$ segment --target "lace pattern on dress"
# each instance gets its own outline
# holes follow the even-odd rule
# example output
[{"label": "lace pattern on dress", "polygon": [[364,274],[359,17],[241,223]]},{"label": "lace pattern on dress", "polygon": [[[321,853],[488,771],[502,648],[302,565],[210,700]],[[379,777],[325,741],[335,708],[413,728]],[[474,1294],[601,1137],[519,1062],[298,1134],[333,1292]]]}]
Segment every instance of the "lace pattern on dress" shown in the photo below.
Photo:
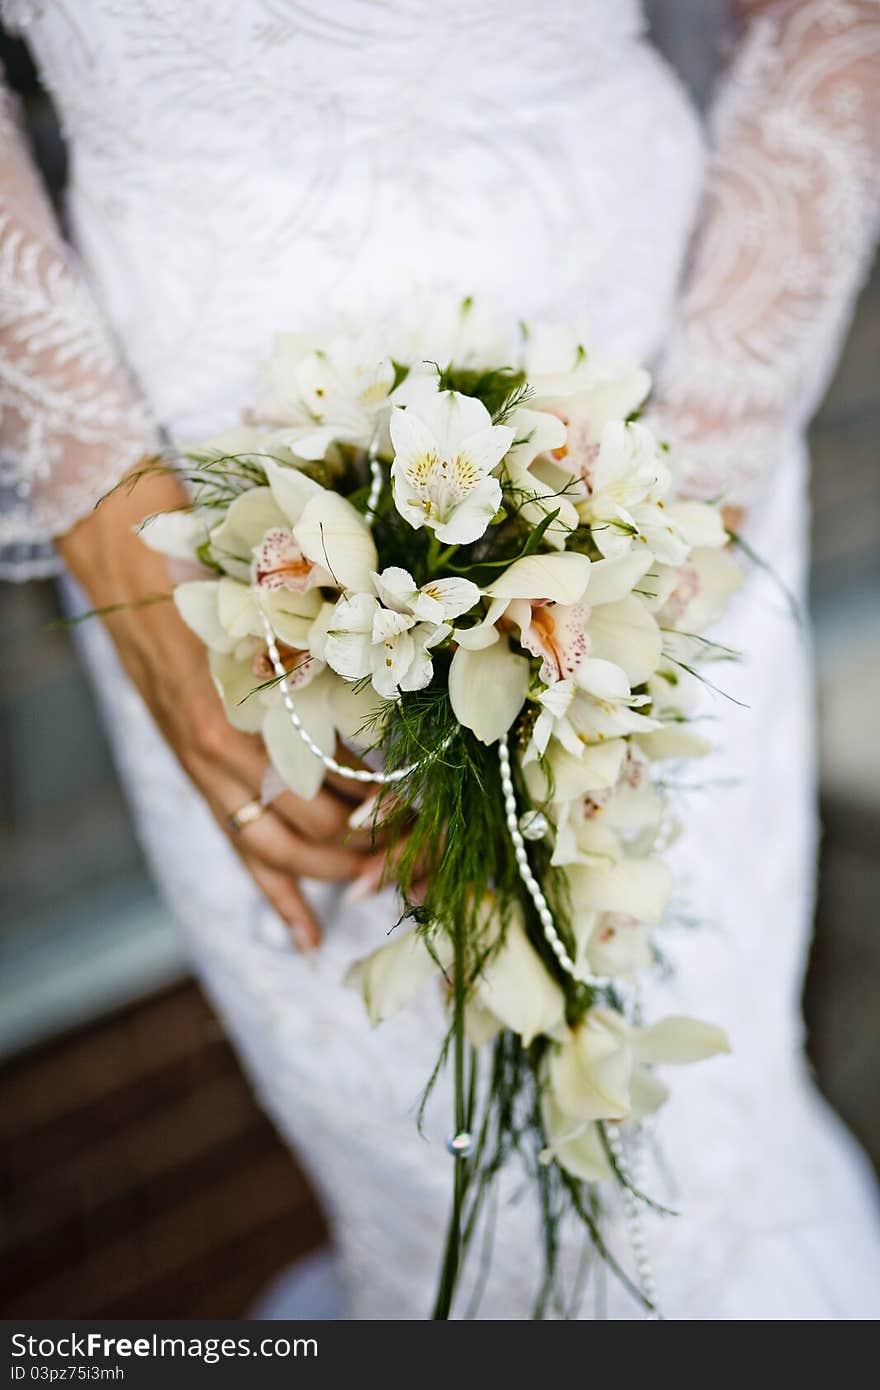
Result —
[{"label": "lace pattern on dress", "polygon": [[54,224],[51,210],[31,166],[12,101],[0,94],[0,504],[0,576],[22,579],[50,573],[57,567],[50,541],[84,515],[140,455],[151,447],[155,435],[121,365],[111,337]]},{"label": "lace pattern on dress", "polygon": [[743,505],[755,500],[787,441],[808,421],[829,381],[855,298],[866,274],[880,210],[880,4],[869,0],[784,0],[753,22],[716,103],[707,194],[679,316],[657,382],[657,414],[666,433],[695,458],[692,487],[701,496],[721,495]]}]

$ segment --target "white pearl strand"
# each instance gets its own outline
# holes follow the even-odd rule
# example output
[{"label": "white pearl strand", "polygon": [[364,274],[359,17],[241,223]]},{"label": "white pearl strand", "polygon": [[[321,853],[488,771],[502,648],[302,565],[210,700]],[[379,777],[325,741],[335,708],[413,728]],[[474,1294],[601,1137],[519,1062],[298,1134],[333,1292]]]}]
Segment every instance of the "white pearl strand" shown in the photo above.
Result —
[{"label": "white pearl strand", "polygon": [[[507,734],[499,739],[498,755],[507,826],[514,848],[520,876],[533,901],[548,943],[565,972],[576,982],[598,988],[606,987],[614,982],[608,977],[593,975],[577,966],[570,956],[558,932],[545,896],[531,869],[519,821],[511,768]],[[662,1320],[657,1305],[656,1283],[648,1251],[644,1220],[644,1202],[627,1186],[622,1184],[622,1198],[628,1237],[632,1248],[639,1288],[651,1307],[646,1314],[646,1320]],[[631,1163],[627,1162],[619,1129],[616,1125],[608,1125],[605,1130],[615,1163],[628,1183],[637,1185],[643,1153],[642,1125],[636,1127],[633,1136]]]},{"label": "white pearl strand", "polygon": [[581,968],[572,960],[557,930],[549,905],[537,880],[532,872],[519,822],[511,768],[507,734],[499,739],[498,752],[501,782],[508,830],[513,844],[520,876],[533,901],[548,943],[564,971],[577,982],[595,988],[603,988],[612,984],[611,978],[595,975]]},{"label": "white pearl strand", "polygon": [[324,752],[307,731],[295,707],[287,678],[287,673],[280,655],[272,626],[265,612],[261,610],[261,616],[269,654],[284,704],[292,725],[311,752],[322,762],[326,769],[344,778],[361,783],[393,784],[409,776],[427,759],[384,773],[365,768],[350,768]]},{"label": "white pearl strand", "polygon": [[372,525],[375,517],[384,482],[381,463],[378,456],[378,433],[375,433],[370,443],[368,454],[371,482],[370,489],[367,500],[365,518],[368,525]]},{"label": "white pearl strand", "polygon": [[[645,1312],[645,1320],[663,1320],[658,1305],[656,1282],[648,1248],[643,1200],[625,1184],[622,1188],[622,1199],[626,1228],[635,1264],[638,1286],[644,1298],[652,1306]],[[628,1162],[619,1126],[615,1124],[605,1125],[605,1134],[615,1163],[628,1183],[638,1187],[641,1180],[644,1151],[644,1137],[642,1124],[634,1127]]]}]

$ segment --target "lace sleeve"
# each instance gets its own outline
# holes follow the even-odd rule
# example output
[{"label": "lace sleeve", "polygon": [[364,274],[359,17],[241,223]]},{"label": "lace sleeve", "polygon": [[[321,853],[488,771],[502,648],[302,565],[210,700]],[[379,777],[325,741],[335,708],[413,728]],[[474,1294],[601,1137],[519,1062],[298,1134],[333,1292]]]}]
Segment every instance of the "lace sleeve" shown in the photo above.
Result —
[{"label": "lace sleeve", "polygon": [[69,529],[140,455],[154,447],[155,435],[120,362],[112,340],[58,232],[52,212],[27,153],[11,97],[0,88],[0,577],[22,579],[50,573],[56,566],[50,538]]},{"label": "lace sleeve", "polygon": [[719,495],[741,507],[755,501],[786,438],[806,424],[826,388],[856,296],[869,266],[880,204],[880,4],[872,0],[783,0],[776,4],[744,7],[753,13],[741,46],[722,85],[712,119],[713,148],[706,200],[696,238],[677,325],[657,377],[656,411],[662,427],[688,457],[692,491],[699,496]]}]

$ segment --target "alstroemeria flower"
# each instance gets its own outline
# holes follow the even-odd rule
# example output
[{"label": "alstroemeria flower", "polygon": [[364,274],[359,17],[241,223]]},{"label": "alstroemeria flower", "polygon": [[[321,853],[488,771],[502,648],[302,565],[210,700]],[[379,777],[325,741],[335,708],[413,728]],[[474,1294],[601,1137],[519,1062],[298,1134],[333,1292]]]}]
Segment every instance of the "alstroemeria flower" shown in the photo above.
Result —
[{"label": "alstroemeria flower", "polygon": [[275,439],[288,445],[301,459],[321,460],[331,444],[347,440],[365,447],[372,437],[379,411],[386,407],[395,379],[394,365],[381,349],[375,334],[346,331],[338,333],[322,345],[295,334],[279,334],[275,337],[272,357],[264,366],[254,413],[256,418],[273,426]]},{"label": "alstroemeria flower", "polygon": [[421,623],[412,615],[383,607],[372,594],[360,593],[339,600],[329,621],[324,647],[324,659],[338,674],[351,681],[369,676],[375,690],[386,700],[397,700],[401,692],[422,689],[430,682],[433,671],[430,649],[449,635],[449,624]]},{"label": "alstroemeria flower", "polygon": [[417,415],[413,406],[393,409],[390,427],[395,454],[392,471],[395,507],[416,530],[426,525],[442,542],[453,544],[467,544],[482,536],[501,503],[501,485],[492,473],[513,443],[513,430],[508,426],[492,424],[488,411],[479,400],[446,390],[420,402]]},{"label": "alstroemeria flower", "polygon": [[381,574],[372,574],[373,586],[385,606],[398,612],[410,614],[421,620],[433,623],[440,623],[454,619],[475,606],[481,595],[477,585],[464,578],[450,577],[431,581],[419,588],[408,571],[399,567],[387,567]]},{"label": "alstroemeria flower", "polygon": [[721,546],[727,540],[719,510],[697,501],[664,502],[672,481],[669,467],[653,435],[644,425],[612,421],[604,427],[598,450],[588,469],[580,470],[587,495],[577,506],[582,519],[590,524],[595,542],[605,557],[623,556],[634,544],[646,546],[660,564],[679,566],[694,546]]},{"label": "alstroemeria flower", "polygon": [[726,1035],[717,1027],[686,1017],[668,1017],[646,1028],[630,1026],[621,1015],[607,1008],[592,1008],[563,1041],[551,1046],[545,1066],[542,1114],[548,1142],[543,1161],[557,1160],[567,1171],[586,1181],[602,1180],[611,1174],[596,1127],[596,1121],[635,1121],[656,1110],[666,1098],[666,1089],[649,1068],[658,1065],[679,1065],[699,1061],[730,1050]]}]

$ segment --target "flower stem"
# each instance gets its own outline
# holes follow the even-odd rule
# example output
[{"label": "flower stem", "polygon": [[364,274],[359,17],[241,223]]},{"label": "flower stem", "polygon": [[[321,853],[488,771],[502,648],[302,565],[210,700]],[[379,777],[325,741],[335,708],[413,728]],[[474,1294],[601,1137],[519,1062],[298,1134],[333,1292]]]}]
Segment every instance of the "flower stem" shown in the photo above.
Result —
[{"label": "flower stem", "polygon": [[[465,1132],[473,1102],[473,1090],[466,1092],[465,1077],[465,1039],[464,1016],[466,983],[465,978],[465,925],[460,919],[456,925],[454,939],[453,1058],[454,1070],[454,1114],[456,1135]],[[439,1287],[433,1314],[435,1320],[448,1320],[460,1268],[462,1249],[462,1215],[469,1174],[468,1159],[463,1155],[454,1155],[453,1160],[453,1196]]]}]

